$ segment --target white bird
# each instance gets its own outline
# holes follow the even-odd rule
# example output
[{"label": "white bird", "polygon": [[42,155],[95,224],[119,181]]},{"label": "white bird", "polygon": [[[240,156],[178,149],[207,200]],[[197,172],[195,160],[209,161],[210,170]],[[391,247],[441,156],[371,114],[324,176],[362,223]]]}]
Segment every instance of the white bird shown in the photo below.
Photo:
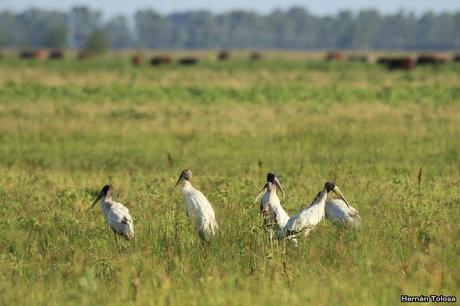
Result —
[{"label": "white bird", "polygon": [[339,199],[333,199],[326,202],[325,211],[325,215],[328,220],[334,225],[341,227],[349,228],[354,229],[359,228],[361,224],[361,218],[357,210],[348,204],[344,201]]},{"label": "white bird", "polygon": [[173,192],[180,183],[180,187],[181,193],[185,203],[185,209],[187,217],[193,222],[194,220],[199,236],[202,241],[208,242],[214,237],[218,228],[218,224],[215,217],[214,211],[210,203],[204,195],[198,190],[193,187],[190,181],[193,173],[189,170],[182,171],[178,180],[173,189]]},{"label": "white bird", "polygon": [[134,229],[132,217],[130,216],[129,211],[123,204],[112,200],[112,195],[113,185],[105,185],[96,199],[93,204],[92,209],[99,200],[100,202],[100,206],[103,213],[106,219],[107,223],[112,230],[115,236],[117,242],[117,234],[123,236],[126,240],[130,240],[134,238]]},{"label": "white bird", "polygon": [[271,172],[267,174],[267,183],[263,187],[257,196],[256,201],[260,199],[259,203],[260,213],[263,215],[268,217],[268,222],[277,226],[278,227],[283,227],[289,218],[289,216],[286,212],[281,205],[279,197],[277,195],[278,188],[284,196],[284,191],[278,179],[274,173]]},{"label": "white bird", "polygon": [[348,203],[338,187],[336,186],[334,182],[326,182],[322,191],[318,193],[318,194],[312,203],[309,207],[290,217],[285,226],[279,230],[277,234],[277,238],[280,239],[294,235],[299,234],[303,232],[304,236],[308,236],[312,229],[324,218],[325,214],[325,207],[328,193],[333,190],[348,206]]},{"label": "white bird", "polygon": [[[269,203],[270,193],[267,187],[268,183],[274,184],[273,188],[277,187],[274,191],[274,195],[272,197],[279,202],[280,202],[278,197],[276,194],[276,190],[279,189],[284,197],[284,191],[279,180],[274,173],[271,172],[267,174],[267,182],[261,190],[256,198],[256,202],[259,198],[260,199],[259,204],[260,213],[264,215],[268,214],[270,213],[269,208],[270,208],[268,204]],[[287,220],[289,217],[282,207],[281,206],[282,214],[287,216]]]},{"label": "white bird", "polygon": [[[256,197],[256,200],[260,198],[260,210],[263,215],[268,217],[268,220],[264,220],[265,225],[269,224],[269,229],[270,239],[272,239],[272,229],[277,232],[277,231],[285,226],[289,219],[289,216],[281,205],[279,197],[277,195],[277,189],[279,189],[284,196],[284,192],[280,182],[274,173],[271,172],[267,174],[267,182]],[[294,236],[292,240],[295,246],[297,245],[297,241]]]}]

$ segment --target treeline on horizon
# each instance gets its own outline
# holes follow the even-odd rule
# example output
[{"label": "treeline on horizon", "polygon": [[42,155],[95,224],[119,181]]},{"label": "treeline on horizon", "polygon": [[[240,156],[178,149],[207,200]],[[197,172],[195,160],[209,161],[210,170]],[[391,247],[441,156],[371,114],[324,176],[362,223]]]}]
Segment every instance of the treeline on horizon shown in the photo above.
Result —
[{"label": "treeline on horizon", "polygon": [[0,11],[0,46],[7,47],[38,48],[84,48],[90,37],[105,40],[110,48],[187,49],[229,48],[248,49],[317,49],[422,50],[451,50],[460,48],[460,12],[444,13],[439,14],[428,12],[420,16],[407,12],[383,15],[375,10],[365,10],[355,13],[344,11],[332,16],[317,16],[310,13],[307,9],[296,7],[286,10],[277,10],[265,15],[244,11],[233,11],[219,14],[215,14],[205,11],[189,11],[164,15],[149,9],[137,11],[132,17],[118,15],[105,20],[101,12],[84,6],[78,6],[67,12],[36,9],[30,9],[20,12]]}]

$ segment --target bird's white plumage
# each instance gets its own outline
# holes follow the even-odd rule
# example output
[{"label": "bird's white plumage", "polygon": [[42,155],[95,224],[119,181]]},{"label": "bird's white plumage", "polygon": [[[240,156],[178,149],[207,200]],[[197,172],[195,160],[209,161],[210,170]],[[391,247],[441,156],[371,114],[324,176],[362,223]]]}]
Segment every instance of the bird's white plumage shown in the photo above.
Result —
[{"label": "bird's white plumage", "polygon": [[201,239],[204,241],[208,241],[212,239],[215,235],[218,228],[218,224],[216,220],[214,211],[210,203],[204,195],[199,190],[195,189],[189,181],[183,181],[181,188],[181,193],[185,203],[185,207],[186,213],[189,219],[195,222],[197,230]]},{"label": "bird's white plumage", "polygon": [[[273,231],[276,233],[286,225],[289,219],[289,216],[281,205],[280,199],[277,195],[275,186],[271,185],[270,184],[262,196],[260,204],[267,212],[268,217],[268,221],[270,225],[270,239],[274,238],[273,237]],[[290,237],[290,239],[295,246],[297,246],[297,239],[294,237]]]},{"label": "bird's white plumage", "polygon": [[333,224],[340,227],[354,228],[358,228],[361,224],[361,218],[357,210],[352,207],[347,205],[343,200],[339,199],[333,199],[327,201],[325,207],[325,214],[327,219]]},{"label": "bird's white plumage", "polygon": [[260,198],[259,204],[260,212],[264,214],[268,213],[269,209],[268,204],[269,196],[269,192],[266,188],[265,190],[261,197]]},{"label": "bird's white plumage", "polygon": [[123,236],[125,239],[130,240],[134,237],[134,229],[132,217],[130,216],[128,208],[127,208],[121,203],[114,201],[110,198],[101,199],[100,203],[101,209],[103,213],[110,228],[116,233]]},{"label": "bird's white plumage", "polygon": [[277,229],[284,227],[288,220],[289,220],[289,216],[281,205],[280,200],[276,192],[276,188],[272,188],[271,191],[267,189],[262,196],[260,202],[261,206],[265,212],[267,211],[270,221],[275,224]]},{"label": "bird's white plumage", "polygon": [[325,212],[325,205],[327,197],[327,190],[322,190],[324,191],[320,192],[313,202],[309,207],[290,217],[285,226],[280,229],[277,234],[277,237],[281,239],[289,236],[298,234],[303,232],[304,236],[307,236],[314,227],[324,218]]}]

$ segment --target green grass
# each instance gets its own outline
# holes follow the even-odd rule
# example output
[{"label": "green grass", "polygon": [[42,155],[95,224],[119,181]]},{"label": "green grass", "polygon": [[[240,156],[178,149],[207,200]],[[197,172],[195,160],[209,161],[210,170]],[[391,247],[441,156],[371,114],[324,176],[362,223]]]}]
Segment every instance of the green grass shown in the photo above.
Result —
[{"label": "green grass", "polygon": [[[0,305],[254,305],[395,305],[401,294],[458,294],[460,286],[460,190],[460,67],[452,64],[437,68],[419,68],[411,72],[388,72],[373,64],[306,62],[284,58],[253,63],[242,60],[225,63],[204,61],[195,67],[131,67],[125,59],[108,57],[87,62],[69,60],[26,62],[13,59],[0,61],[0,243]],[[298,249],[284,249],[282,244],[271,245],[263,233],[255,197],[270,169],[277,172],[287,193],[281,201],[290,215],[305,207],[328,179],[334,179],[364,220],[362,230],[344,233],[323,221],[308,238],[300,240]],[[210,246],[203,246],[186,218],[179,194],[170,192],[182,168],[194,171],[193,184],[211,199],[221,230]],[[115,186],[115,199],[127,204],[135,221],[136,240],[117,247],[98,207],[91,211],[90,204],[103,185],[110,182]],[[423,168],[420,186],[417,176]]]}]

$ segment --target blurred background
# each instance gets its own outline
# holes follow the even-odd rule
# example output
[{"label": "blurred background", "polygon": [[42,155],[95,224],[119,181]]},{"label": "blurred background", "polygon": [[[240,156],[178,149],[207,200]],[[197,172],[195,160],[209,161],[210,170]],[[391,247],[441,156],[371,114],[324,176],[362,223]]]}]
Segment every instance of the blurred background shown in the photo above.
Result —
[{"label": "blurred background", "polygon": [[[100,1],[78,0],[0,0],[0,305],[124,305],[266,305],[397,305],[402,295],[439,294],[450,296],[460,291],[460,1],[434,0],[312,0],[306,1],[272,0]],[[280,201],[291,216],[307,207],[326,180],[335,180],[364,221],[362,231],[344,231],[324,220],[307,238],[299,239],[298,250],[269,238],[254,199],[264,183],[268,170],[278,174],[287,194]],[[187,217],[179,193],[170,194],[181,170],[189,168],[193,173],[193,184],[211,201],[221,230],[215,241],[204,248]],[[115,243],[99,209],[90,207],[103,185],[114,184],[114,199],[126,205],[135,222],[136,241]]]},{"label": "blurred background", "polygon": [[260,1],[218,1],[202,0],[157,2],[144,0],[124,1],[108,1],[17,0],[0,2],[0,46],[7,48],[58,48],[91,49],[102,52],[108,49],[212,49],[223,48],[246,49],[282,49],[315,50],[336,49],[359,50],[451,50],[460,48],[460,3],[454,0],[434,1],[423,0],[395,1],[340,1],[340,5],[331,0],[311,1],[282,1],[278,0]]}]

